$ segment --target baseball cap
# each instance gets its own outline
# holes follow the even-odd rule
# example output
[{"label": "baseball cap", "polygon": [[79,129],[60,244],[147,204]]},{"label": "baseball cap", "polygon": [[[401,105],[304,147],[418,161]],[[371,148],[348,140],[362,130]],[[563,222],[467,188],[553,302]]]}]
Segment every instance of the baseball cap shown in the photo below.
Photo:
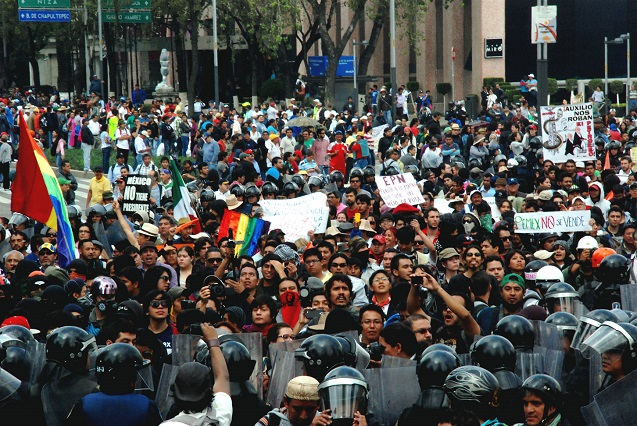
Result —
[{"label": "baseball cap", "polygon": [[509,274],[504,276],[500,285],[500,289],[501,288],[508,283],[513,283],[517,284],[524,289],[526,288],[524,279],[519,275],[517,274]]},{"label": "baseball cap", "polygon": [[455,257],[455,256],[459,256],[459,253],[453,248],[444,248],[439,254],[438,259],[443,260]]},{"label": "baseball cap", "polygon": [[245,152],[246,154],[251,155],[253,154],[253,150],[251,149],[247,149]]},{"label": "baseball cap", "polygon": [[49,243],[45,243],[40,246],[39,246],[38,250],[40,251],[44,250],[48,250],[52,253],[56,253],[57,252],[55,247],[53,244]]},{"label": "baseball cap", "polygon": [[519,185],[519,182],[517,178],[509,178],[507,181],[507,185]]},{"label": "baseball cap", "polygon": [[62,185],[70,185],[72,182],[69,180],[63,177],[59,177],[58,180],[59,184]]},{"label": "baseball cap", "polygon": [[474,242],[474,239],[472,238],[468,235],[464,234],[457,236],[455,242],[456,242],[455,246],[465,246],[469,245]]},{"label": "baseball cap", "polygon": [[152,248],[156,251],[158,251],[157,247],[156,247],[155,243],[154,243],[150,241],[145,241],[147,242],[142,243],[140,247],[140,251],[144,251],[147,248]]},{"label": "baseball cap", "polygon": [[386,238],[382,235],[378,234],[380,235],[375,235],[372,239],[372,244],[375,242],[379,243],[381,245],[385,245],[386,243]]}]

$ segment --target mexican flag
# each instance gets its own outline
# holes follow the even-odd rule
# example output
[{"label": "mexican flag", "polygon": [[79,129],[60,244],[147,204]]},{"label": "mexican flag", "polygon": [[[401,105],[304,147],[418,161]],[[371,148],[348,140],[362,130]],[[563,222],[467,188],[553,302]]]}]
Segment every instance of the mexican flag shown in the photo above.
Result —
[{"label": "mexican flag", "polygon": [[174,160],[171,157],[170,163],[172,178],[172,197],[174,208],[174,218],[177,222],[182,218],[187,218],[192,221],[194,226],[193,233],[195,234],[201,232],[201,227],[198,216],[195,209],[192,207],[189,193],[185,185],[180,172]]}]

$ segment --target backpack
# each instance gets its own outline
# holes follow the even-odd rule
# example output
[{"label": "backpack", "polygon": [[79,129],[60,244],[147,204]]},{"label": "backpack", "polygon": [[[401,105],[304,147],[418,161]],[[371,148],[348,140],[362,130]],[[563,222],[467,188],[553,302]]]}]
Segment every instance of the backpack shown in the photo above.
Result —
[{"label": "backpack", "polygon": [[40,129],[41,128],[44,130],[48,130],[48,121],[46,117],[46,114],[41,114],[39,120]]}]

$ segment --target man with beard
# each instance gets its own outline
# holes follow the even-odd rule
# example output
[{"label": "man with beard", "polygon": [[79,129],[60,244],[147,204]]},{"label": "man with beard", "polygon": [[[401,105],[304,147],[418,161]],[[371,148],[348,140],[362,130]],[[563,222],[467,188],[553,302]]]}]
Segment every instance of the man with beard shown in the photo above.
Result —
[{"label": "man with beard", "polygon": [[347,206],[344,213],[348,216],[348,220],[352,220],[357,212],[358,214],[358,207],[356,203],[356,189],[352,188],[353,187],[348,187],[345,191],[343,198],[343,200]]},{"label": "man with beard", "polygon": [[484,259],[484,256],[480,247],[480,246],[474,243],[468,246],[461,255],[462,257],[462,263],[465,268],[464,273],[453,276],[449,281],[449,289],[458,290],[468,293],[471,286],[471,278],[477,271],[481,270]]},{"label": "man with beard", "polygon": [[525,281],[519,274],[507,274],[502,280],[500,284],[500,295],[502,301],[500,307],[488,307],[481,310],[476,318],[485,335],[490,335],[495,328],[498,321],[506,316],[511,315],[518,314],[523,306],[523,299],[525,291]]},{"label": "man with beard", "polygon": [[24,232],[16,230],[17,231],[13,231],[10,237],[9,242],[11,249],[20,252],[23,256],[27,256],[27,249],[29,238]]},{"label": "man with beard", "polygon": [[418,346],[417,355],[419,357],[425,349],[431,345],[433,339],[431,331],[432,331],[431,322],[430,318],[422,314],[411,314],[403,323],[410,328],[414,334],[415,334]]}]

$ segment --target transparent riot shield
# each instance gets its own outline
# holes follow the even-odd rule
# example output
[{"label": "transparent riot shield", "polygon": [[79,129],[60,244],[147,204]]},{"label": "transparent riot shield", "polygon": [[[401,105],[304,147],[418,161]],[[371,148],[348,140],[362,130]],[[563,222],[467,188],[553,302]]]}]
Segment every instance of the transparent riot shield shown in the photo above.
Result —
[{"label": "transparent riot shield", "polygon": [[636,420],[637,400],[637,371],[633,372],[614,383],[596,395],[594,399],[598,406],[605,423],[601,424],[616,425],[624,425],[635,424]]},{"label": "transparent riot shield", "polygon": [[637,312],[637,284],[628,284],[620,286],[621,302],[621,308],[635,312]]},{"label": "transparent riot shield", "polygon": [[392,368],[409,367],[413,367],[418,363],[414,360],[399,357],[384,355],[383,354],[381,362],[381,368]]},{"label": "transparent riot shield", "polygon": [[289,381],[293,378],[304,374],[303,371],[303,364],[294,357],[294,352],[279,351],[274,362],[270,379],[266,401],[269,404],[274,408],[280,408],[282,404],[284,395]]},{"label": "transparent riot shield", "polygon": [[0,372],[0,402],[1,402],[10,397],[17,391],[21,384],[20,380],[19,380],[11,374],[5,370],[1,369]]},{"label": "transparent riot shield", "polygon": [[590,312],[588,308],[580,301],[579,300],[575,300],[574,302],[573,300],[573,315],[575,315],[578,319]]},{"label": "transparent riot shield", "polygon": [[556,325],[541,321],[533,320],[531,322],[534,328],[535,338],[535,343],[534,347],[540,346],[547,349],[559,350],[563,351],[564,347],[563,340],[563,332],[558,329]]},{"label": "transparent riot shield", "polygon": [[532,375],[540,373],[543,371],[543,365],[542,354],[538,353],[530,352],[516,352],[516,367],[515,372],[523,381]]},{"label": "transparent riot shield", "polygon": [[591,350],[591,356],[589,360],[589,389],[590,401],[593,401],[594,396],[595,396],[602,386],[606,378],[606,374],[602,371],[602,361],[601,354]]},{"label": "transparent riot shield", "polygon": [[166,417],[174,402],[172,387],[180,367],[174,365],[164,364],[162,370],[160,378],[158,383],[156,395],[156,400],[162,419],[166,420]]},{"label": "transparent riot shield", "polygon": [[457,354],[459,358],[461,363],[463,366],[472,365],[472,361],[471,358],[470,353],[464,353],[462,354]]},{"label": "transparent riot shield", "polygon": [[178,367],[185,363],[194,361],[198,346],[201,337],[197,335],[185,334],[177,334],[172,336],[172,364]]},{"label": "transparent riot shield", "polygon": [[394,425],[398,419],[403,410],[411,406],[418,400],[420,393],[415,367],[399,367],[391,368],[369,369],[362,371],[367,381],[369,389],[368,404],[368,412],[373,413],[376,420],[383,425]]},{"label": "transparent riot shield", "polygon": [[583,407],[582,406],[580,410],[585,421],[588,426],[613,426],[607,424],[605,420],[601,410],[597,402],[593,400],[590,404]]},{"label": "transparent riot shield", "polygon": [[144,360],[143,366],[137,370],[137,374],[135,387],[135,391],[140,392],[145,391],[149,391],[154,392],[155,388],[153,380],[152,368],[149,360]]},{"label": "transparent riot shield", "polygon": [[542,373],[546,374],[554,378],[562,385],[562,376],[565,353],[561,350],[546,349],[541,347],[534,347],[534,353],[540,354],[542,361]]},{"label": "transparent riot shield", "polygon": [[255,332],[251,333],[242,333],[239,337],[248,349],[251,355],[251,359],[256,361],[253,371],[250,377],[250,382],[254,385],[258,392],[259,398],[263,399],[263,339],[261,333]]},{"label": "transparent riot shield", "polygon": [[30,383],[34,385],[37,381],[43,369],[46,362],[46,348],[45,344],[34,340],[35,341],[28,342],[26,349],[30,357]]}]

